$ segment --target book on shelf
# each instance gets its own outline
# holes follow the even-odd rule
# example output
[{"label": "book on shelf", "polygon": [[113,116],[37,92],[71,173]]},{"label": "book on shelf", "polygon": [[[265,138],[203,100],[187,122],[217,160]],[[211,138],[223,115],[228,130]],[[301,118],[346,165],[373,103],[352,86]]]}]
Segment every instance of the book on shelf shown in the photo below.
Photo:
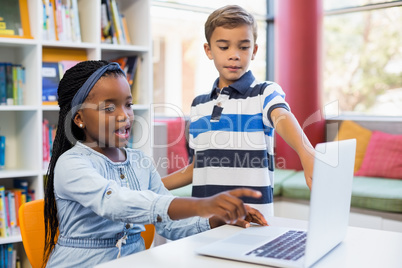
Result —
[{"label": "book on shelf", "polygon": [[1,1],[0,22],[0,35],[13,36],[23,36],[23,30],[21,21],[19,1]]},{"label": "book on shelf", "polygon": [[7,93],[6,76],[6,67],[5,63],[0,62],[0,105],[6,105],[7,103]]},{"label": "book on shelf", "polygon": [[25,203],[34,200],[35,196],[34,190],[28,189],[28,181],[24,180],[14,180],[14,188],[6,189],[4,185],[0,185],[0,237],[6,237],[18,235],[20,234],[20,229],[19,216],[18,214],[20,206]]},{"label": "book on shelf", "polygon": [[45,104],[52,105],[56,105],[58,97],[57,96],[57,91],[60,80],[59,69],[59,63],[57,62],[42,62],[42,103]]},{"label": "book on shelf", "polygon": [[0,62],[0,105],[22,105],[23,101],[25,82],[25,69],[22,65],[14,64],[7,62]]},{"label": "book on shelf", "polygon": [[65,72],[69,69],[74,66],[81,61],[67,60],[62,60],[64,61],[59,61],[59,67],[60,81],[63,77]]},{"label": "book on shelf", "polygon": [[16,179],[14,180],[13,181],[13,185],[14,189],[20,189],[22,192],[22,194],[25,195],[25,198],[22,203],[28,202],[33,200],[35,199],[30,200],[32,199],[29,196],[29,184],[27,180],[20,179]]},{"label": "book on shelf", "polygon": [[101,3],[101,31],[102,33],[101,38],[101,43],[118,44],[117,40],[111,10],[111,4],[110,0],[102,0]]},{"label": "book on shelf", "polygon": [[7,92],[6,90],[7,101],[7,105],[13,105],[14,103],[14,97],[13,84],[14,86],[13,79],[13,75],[12,68],[13,68],[11,63],[5,63],[6,71],[6,84]]},{"label": "book on shelf", "polygon": [[77,0],[71,0],[71,19],[73,42],[81,42],[81,34],[79,16],[78,9],[78,5]]},{"label": "book on shelf", "polygon": [[25,69],[20,65],[12,65],[13,94],[13,104],[16,105],[22,105],[23,103],[23,86],[25,78]]},{"label": "book on shelf", "polygon": [[15,249],[13,244],[4,244],[0,245],[0,267],[8,268],[21,267],[20,259],[17,252],[17,249]]},{"label": "book on shelf", "polygon": [[43,138],[42,137],[43,147],[43,169],[47,169],[48,166],[50,162],[50,150],[49,131],[49,121],[46,119],[43,120],[42,132]]},{"label": "book on shelf", "polygon": [[0,237],[7,237],[8,235],[8,231],[6,219],[6,215],[5,200],[5,188],[4,186],[0,186]]},{"label": "book on shelf", "polygon": [[133,83],[131,87],[131,91],[133,99],[133,103],[136,104],[142,103],[143,100],[141,100],[140,92],[141,78],[141,73],[142,63],[142,59],[140,56],[137,60],[137,65],[135,73],[133,80]]},{"label": "book on shelf", "polygon": [[134,55],[135,56],[130,56],[122,57],[111,60],[113,62],[118,62],[122,70],[126,73],[127,81],[128,81],[132,91],[133,101],[133,103],[138,103],[138,94],[136,89],[135,94],[134,93],[134,89],[138,86],[136,82],[138,79],[139,81],[138,75],[137,75],[140,62],[140,58],[138,56]]},{"label": "book on shelf", "polygon": [[129,35],[128,28],[128,26],[126,18],[123,14],[120,14],[122,24],[123,32],[126,43],[127,44],[131,44],[131,39]]},{"label": "book on shelf", "polygon": [[17,91],[18,93],[17,98],[17,102],[20,106],[21,105],[24,103],[24,96],[25,90],[24,88],[26,83],[25,78],[26,80],[26,74],[25,67],[20,65],[17,70],[18,70],[17,79]]},{"label": "book on shelf", "polygon": [[18,229],[20,225],[19,214],[19,209],[22,204],[26,202],[26,198],[25,197],[23,201],[22,194],[22,192],[25,190],[19,189],[13,189],[15,197],[15,202],[16,220],[16,224],[18,227]]},{"label": "book on shelf", "polygon": [[43,39],[50,41],[75,42],[81,42],[81,34],[77,0],[43,0],[43,6],[42,10],[43,14]]},{"label": "book on shelf", "polygon": [[43,129],[42,127],[43,134],[43,169],[47,169],[51,158],[53,143],[57,129],[57,125],[52,124],[51,125],[47,119],[43,119]]},{"label": "book on shelf", "polygon": [[118,3],[114,0],[102,0],[101,5],[101,33],[102,31],[101,39],[102,43],[117,44],[126,45],[132,43],[128,33],[127,23],[125,18],[123,14],[119,11]]},{"label": "book on shelf", "polygon": [[43,5],[42,3],[43,11],[43,32],[42,30],[44,40],[55,41],[56,39],[56,29],[54,11],[54,1],[47,0],[43,0]]},{"label": "book on shelf", "polygon": [[78,63],[80,61],[66,60],[56,62],[42,62],[42,104],[47,105],[57,105],[58,98],[57,93],[58,86],[61,79],[66,71]]},{"label": "book on shelf", "polygon": [[115,62],[119,63],[120,67],[125,73],[130,86],[132,86],[134,78],[137,68],[138,57],[134,55],[135,56],[130,56],[122,57],[110,60],[113,62]]},{"label": "book on shelf", "polygon": [[0,186],[0,192],[1,206],[0,221],[2,225],[1,228],[1,237],[8,237],[9,235],[8,223],[7,216],[7,204],[6,199],[5,188],[4,186]]},{"label": "book on shelf", "polygon": [[5,167],[5,163],[6,157],[5,152],[6,154],[6,137],[4,136],[0,136],[0,170],[3,170]]},{"label": "book on shelf", "polygon": [[120,22],[120,14],[118,9],[117,4],[115,0],[111,0],[111,8],[112,20],[116,33],[116,37],[119,45],[120,44],[125,44],[125,41],[123,35],[123,31],[122,26]]},{"label": "book on shelf", "polygon": [[0,18],[0,36],[5,37],[32,38],[30,32],[29,19],[29,15],[27,3],[27,0],[17,0],[15,1],[1,1]]},{"label": "book on shelf", "polygon": [[64,41],[64,30],[63,19],[62,14],[64,14],[63,6],[62,5],[61,0],[51,0],[53,4],[54,10],[55,28],[56,40],[60,41]]},{"label": "book on shelf", "polygon": [[13,236],[18,235],[20,234],[19,229],[19,228],[17,225],[16,210],[15,199],[15,195],[13,191],[6,190],[6,196],[8,204],[7,212],[9,215],[9,222],[8,222],[10,230],[10,235]]}]

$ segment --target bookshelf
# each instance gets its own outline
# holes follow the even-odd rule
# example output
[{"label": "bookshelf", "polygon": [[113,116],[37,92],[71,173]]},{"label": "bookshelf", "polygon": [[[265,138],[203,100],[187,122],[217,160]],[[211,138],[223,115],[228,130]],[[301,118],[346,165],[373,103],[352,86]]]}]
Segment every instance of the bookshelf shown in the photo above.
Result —
[{"label": "bookshelf", "polygon": [[[46,172],[42,162],[43,158],[42,141],[42,123],[45,118],[52,124],[57,124],[59,106],[42,104],[42,79],[41,75],[42,61],[81,60],[89,59],[96,60],[101,59],[110,60],[120,57],[137,55],[141,61],[141,67],[138,71],[138,86],[141,90],[138,94],[138,103],[133,106],[135,117],[133,132],[133,143],[129,146],[140,149],[148,155],[152,155],[151,146],[152,135],[150,118],[151,112],[150,104],[152,99],[152,68],[150,18],[150,0],[116,0],[120,11],[126,17],[131,44],[127,45],[107,44],[101,42],[101,0],[77,0],[78,5],[80,24],[81,42],[79,43],[43,40],[42,13],[43,9],[42,0],[28,0],[28,5],[30,30],[32,39],[5,37],[0,37],[0,62],[7,62],[24,65],[26,74],[24,89],[23,105],[0,105],[0,135],[6,136],[6,158],[5,169],[0,170],[0,184],[8,188],[12,188],[14,180],[21,179],[28,181],[30,189],[35,190],[35,199],[44,198],[43,183],[43,176]],[[17,243],[20,253],[23,249],[20,236],[0,238],[0,244]],[[29,262],[23,258],[22,267],[30,267]]]}]

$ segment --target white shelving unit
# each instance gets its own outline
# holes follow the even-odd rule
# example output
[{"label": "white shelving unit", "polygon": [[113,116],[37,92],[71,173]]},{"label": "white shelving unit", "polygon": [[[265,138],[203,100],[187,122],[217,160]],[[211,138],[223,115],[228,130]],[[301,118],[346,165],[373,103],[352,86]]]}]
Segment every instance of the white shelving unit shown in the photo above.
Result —
[{"label": "white shelving unit", "polygon": [[[0,135],[6,136],[6,158],[5,169],[0,171],[0,185],[11,188],[15,179],[29,180],[29,188],[35,190],[35,197],[39,199],[44,197],[43,184],[43,177],[44,173],[42,161],[42,121],[46,118],[51,124],[56,124],[58,119],[58,106],[50,106],[42,105],[42,84],[41,71],[43,55],[50,49],[65,50],[71,53],[84,51],[88,59],[96,60],[100,59],[109,60],[120,57],[136,55],[140,57],[142,62],[139,77],[140,88],[139,103],[133,106],[136,120],[133,130],[134,140],[132,147],[141,149],[148,155],[152,155],[151,147],[152,131],[150,119],[150,105],[152,98],[152,69],[150,15],[150,0],[116,0],[120,10],[126,17],[132,45],[101,44],[101,0],[78,0],[80,26],[82,43],[50,42],[42,39],[42,0],[27,0],[29,9],[29,17],[32,39],[0,38],[0,62],[10,62],[16,64],[22,64],[26,70],[26,79],[23,105],[16,106],[0,106]],[[21,236],[16,237],[0,238],[0,244],[21,242]],[[29,263],[25,260],[22,265],[29,268]]]}]

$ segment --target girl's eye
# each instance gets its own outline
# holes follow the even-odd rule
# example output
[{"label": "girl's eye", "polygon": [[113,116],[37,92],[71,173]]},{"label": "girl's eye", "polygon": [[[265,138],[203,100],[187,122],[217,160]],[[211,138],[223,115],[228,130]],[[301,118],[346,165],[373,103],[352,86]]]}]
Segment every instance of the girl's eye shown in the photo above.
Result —
[{"label": "girl's eye", "polygon": [[103,109],[108,112],[113,112],[115,110],[115,106],[111,105],[113,106],[108,106]]},{"label": "girl's eye", "polygon": [[133,103],[128,103],[127,106],[129,108],[131,108],[133,105]]}]

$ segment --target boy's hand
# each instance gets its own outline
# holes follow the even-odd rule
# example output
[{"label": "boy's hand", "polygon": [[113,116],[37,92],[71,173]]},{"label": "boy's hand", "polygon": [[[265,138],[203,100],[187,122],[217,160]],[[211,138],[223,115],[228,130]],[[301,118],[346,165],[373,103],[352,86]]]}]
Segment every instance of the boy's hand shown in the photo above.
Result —
[{"label": "boy's hand", "polygon": [[268,224],[264,216],[258,210],[251,207],[247,205],[243,205],[246,207],[247,215],[244,220],[242,219],[240,219],[234,224],[241,227],[246,228],[250,227],[250,224],[251,222],[256,223],[263,226],[268,226]]},{"label": "boy's hand", "polygon": [[260,192],[245,188],[241,188],[233,190],[220,193],[211,197],[199,199],[197,208],[198,212],[197,214],[202,217],[211,218],[209,217],[216,216],[211,221],[211,227],[216,227],[215,224],[221,225],[218,220],[233,224],[240,220],[244,220],[248,214],[248,210],[239,197],[244,196],[255,198],[260,198],[262,194]]},{"label": "boy's hand", "polygon": [[300,157],[304,172],[306,183],[310,190],[311,190],[312,186],[312,179],[314,164],[314,157],[315,153],[314,149],[310,149],[307,153],[305,153]]}]

